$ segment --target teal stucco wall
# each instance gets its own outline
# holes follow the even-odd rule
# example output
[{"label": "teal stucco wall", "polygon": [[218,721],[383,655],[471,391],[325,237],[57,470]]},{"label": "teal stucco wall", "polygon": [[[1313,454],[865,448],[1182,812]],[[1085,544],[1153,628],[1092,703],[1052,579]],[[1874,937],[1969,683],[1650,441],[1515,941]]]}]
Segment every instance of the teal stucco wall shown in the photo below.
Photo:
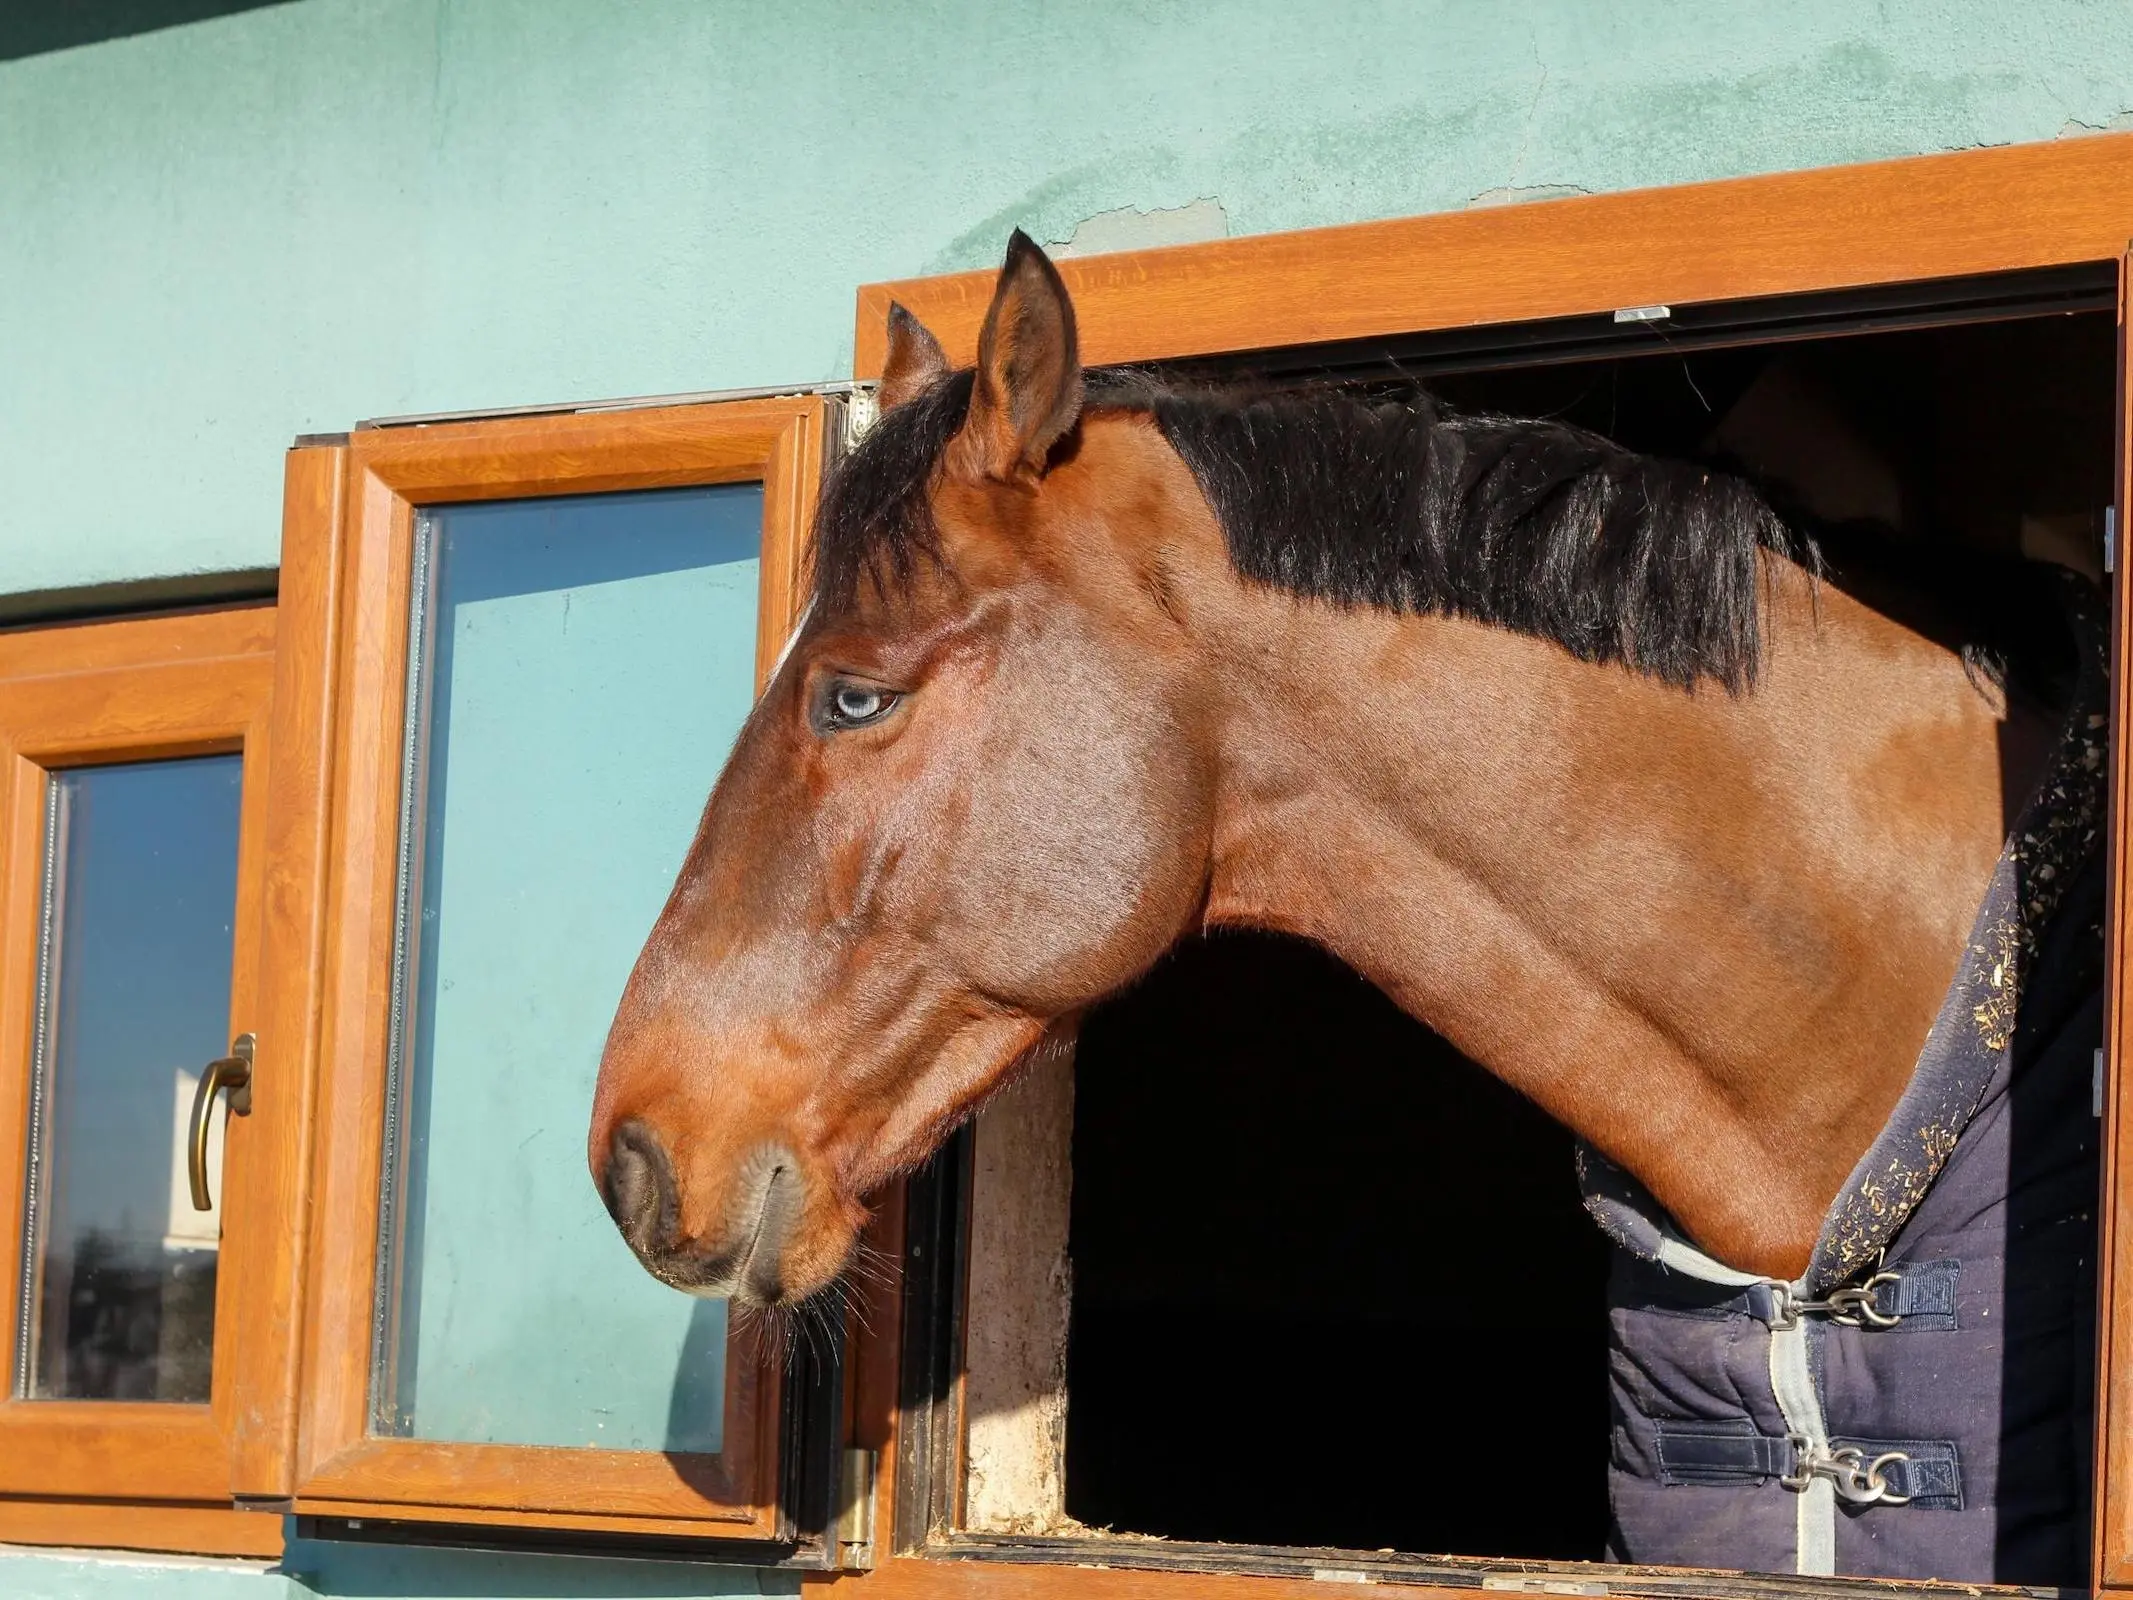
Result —
[{"label": "teal stucco wall", "polygon": [[730,1596],[797,1596],[801,1584],[792,1574],[699,1564],[308,1543],[299,1541],[278,1564],[185,1558],[13,1550],[0,1545],[0,1594],[11,1600],[312,1600],[316,1595],[361,1600],[678,1600],[721,1600]]},{"label": "teal stucco wall", "polygon": [[[276,561],[282,451],[292,436],[391,413],[826,379],[848,370],[853,288],[864,281],[989,263],[1012,225],[1080,250],[1255,232],[2083,133],[2133,124],[2133,0],[1497,0],[1020,0],[632,0],[301,0],[0,66],[0,595],[50,594],[113,582],[262,568]],[[794,1591],[790,1577],[712,1567],[297,1544],[280,1566],[0,1552],[0,1593],[21,1600],[281,1600],[286,1595],[651,1598]]]},{"label": "teal stucco wall", "polygon": [[855,284],[994,260],[1009,227],[1101,247],[1226,230],[1244,233],[2071,134],[2133,121],[2133,5],[2124,0],[1560,0],[1216,0],[903,0],[892,6],[785,0],[298,0],[209,22],[0,64],[0,595],[274,563],[280,453],[291,437],[379,414],[832,378],[847,371]]}]

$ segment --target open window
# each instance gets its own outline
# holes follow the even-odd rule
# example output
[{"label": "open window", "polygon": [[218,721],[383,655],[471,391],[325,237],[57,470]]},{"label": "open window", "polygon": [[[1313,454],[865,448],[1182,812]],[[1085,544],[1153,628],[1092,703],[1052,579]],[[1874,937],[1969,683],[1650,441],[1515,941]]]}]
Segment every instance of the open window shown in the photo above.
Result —
[{"label": "open window", "polygon": [[286,1203],[304,1094],[300,1052],[289,1048],[266,959],[268,723],[276,668],[276,611],[264,606],[0,633],[0,1283],[0,1347],[9,1362],[0,1402],[0,1540],[264,1554],[281,1549],[280,1518],[234,1509],[294,1404],[285,1369],[295,1217]]},{"label": "open window", "polygon": [[835,1351],[786,1352],[729,1324],[724,1302],[686,1298],[648,1278],[620,1242],[585,1172],[583,1125],[607,1025],[631,964],[672,882],[713,779],[792,623],[800,535],[811,509],[833,402],[807,398],[366,429],[335,447],[346,496],[291,522],[290,540],[330,554],[338,605],[318,617],[333,704],[329,909],[304,1436],[292,1502],[324,1532],[434,1537],[685,1536],[723,1541],[737,1560],[805,1559],[821,1545],[837,1396]]},{"label": "open window", "polygon": [[[1215,1592],[1220,1573],[1596,1594],[1613,1585],[1729,1593],[1727,1579],[1592,1568],[1607,1539],[1606,1244],[1579,1201],[1568,1138],[1327,956],[1273,936],[1226,935],[1189,945],[1084,1022],[1076,1060],[1006,1092],[913,1183],[906,1208],[893,1561],[961,1564],[963,1591],[981,1593],[1043,1565],[1136,1569],[1144,1591]],[[2115,590],[2110,544],[2126,488],[2124,219],[2076,202],[2003,250],[1970,237],[1958,218],[2015,175],[1911,163],[1667,195],[1225,244],[1064,265],[1089,360],[1172,364],[1195,373],[1362,385],[1410,376],[1463,409],[1562,417],[1644,451],[1747,469],[1783,507],[1883,529],[1874,553],[1899,590],[1968,551],[2071,567]],[[2097,1485],[2100,1587],[2133,1586],[2127,1461],[2125,1116],[2122,881],[2112,878],[2108,1055],[2097,1065],[2106,1190]],[[881,311],[900,301],[967,362],[990,283],[978,274],[863,290],[860,371],[876,370]],[[1284,1237],[1324,1240],[1303,1283],[1265,1269]],[[2113,874],[2122,874],[2123,785],[2112,794]],[[2114,784],[2126,725],[2122,675],[2112,714]],[[1752,237],[1769,247],[1746,261],[1723,240]]]}]

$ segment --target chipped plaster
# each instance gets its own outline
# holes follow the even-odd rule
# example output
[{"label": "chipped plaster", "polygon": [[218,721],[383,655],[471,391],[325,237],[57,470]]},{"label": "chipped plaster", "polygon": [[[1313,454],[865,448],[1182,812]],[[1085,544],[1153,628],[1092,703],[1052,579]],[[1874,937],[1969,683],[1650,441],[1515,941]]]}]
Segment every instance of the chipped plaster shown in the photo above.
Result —
[{"label": "chipped plaster", "polygon": [[1201,196],[1179,207],[1144,209],[1128,206],[1102,212],[1080,220],[1066,237],[1046,241],[1049,252],[1058,259],[1197,242],[1228,237],[1228,216],[1219,199]]}]

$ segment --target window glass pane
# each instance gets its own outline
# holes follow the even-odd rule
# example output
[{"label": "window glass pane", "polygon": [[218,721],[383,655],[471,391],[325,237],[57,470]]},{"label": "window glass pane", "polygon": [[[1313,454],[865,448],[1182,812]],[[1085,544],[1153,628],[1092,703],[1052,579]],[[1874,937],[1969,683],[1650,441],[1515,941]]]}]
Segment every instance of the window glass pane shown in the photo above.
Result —
[{"label": "window glass pane", "polygon": [[[219,1216],[192,1209],[183,1148],[198,1072],[227,1051],[243,758],[234,754],[56,772],[48,784],[45,879],[25,1248],[16,1390],[22,1397],[206,1402],[210,1394]],[[210,1149],[212,1193],[221,1195],[220,1138],[227,1103],[218,1100]]]},{"label": "window glass pane", "polygon": [[474,1442],[716,1453],[723,1425],[725,1304],[687,1299],[649,1278],[621,1242],[585,1171],[584,1130],[602,1044],[630,967],[673,882],[710,788],[753,700],[761,491],[758,484],[452,507],[424,514],[420,524],[398,1006],[405,1021],[393,1075],[373,1426],[381,1433]]}]

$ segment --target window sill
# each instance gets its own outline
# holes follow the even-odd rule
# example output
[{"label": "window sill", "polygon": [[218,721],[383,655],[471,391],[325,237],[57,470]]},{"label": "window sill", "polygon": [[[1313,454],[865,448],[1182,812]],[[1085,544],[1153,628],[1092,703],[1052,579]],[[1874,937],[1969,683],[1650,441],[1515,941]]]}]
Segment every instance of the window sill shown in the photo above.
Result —
[{"label": "window sill", "polygon": [[279,1558],[284,1544],[284,1519],[278,1515],[213,1506],[163,1505],[115,1502],[83,1502],[0,1499],[0,1558],[18,1554],[48,1556],[63,1548],[69,1557],[133,1564],[203,1559],[218,1567],[231,1564],[216,1557]]},{"label": "window sill", "polygon": [[[1058,1569],[1061,1583],[1074,1583],[1076,1600],[1095,1600],[1077,1581],[1094,1569],[1125,1574],[1173,1576],[1178,1596],[1202,1600],[1216,1583],[1240,1578],[1296,1580],[1444,1593],[1629,1597],[1641,1600],[1798,1600],[1888,1592],[1887,1580],[1731,1572],[1292,1547],[1199,1543],[1121,1534],[1088,1533],[1075,1536],[950,1534],[889,1563],[915,1592],[978,1594],[1043,1592],[1042,1568]],[[952,1588],[939,1582],[946,1569],[957,1567],[1019,1570],[1004,1583],[979,1581]],[[1972,1585],[1965,1594],[2030,1598],[2036,1592],[2016,1586]],[[1145,1575],[1127,1591],[1139,1597],[1154,1590]]]}]

